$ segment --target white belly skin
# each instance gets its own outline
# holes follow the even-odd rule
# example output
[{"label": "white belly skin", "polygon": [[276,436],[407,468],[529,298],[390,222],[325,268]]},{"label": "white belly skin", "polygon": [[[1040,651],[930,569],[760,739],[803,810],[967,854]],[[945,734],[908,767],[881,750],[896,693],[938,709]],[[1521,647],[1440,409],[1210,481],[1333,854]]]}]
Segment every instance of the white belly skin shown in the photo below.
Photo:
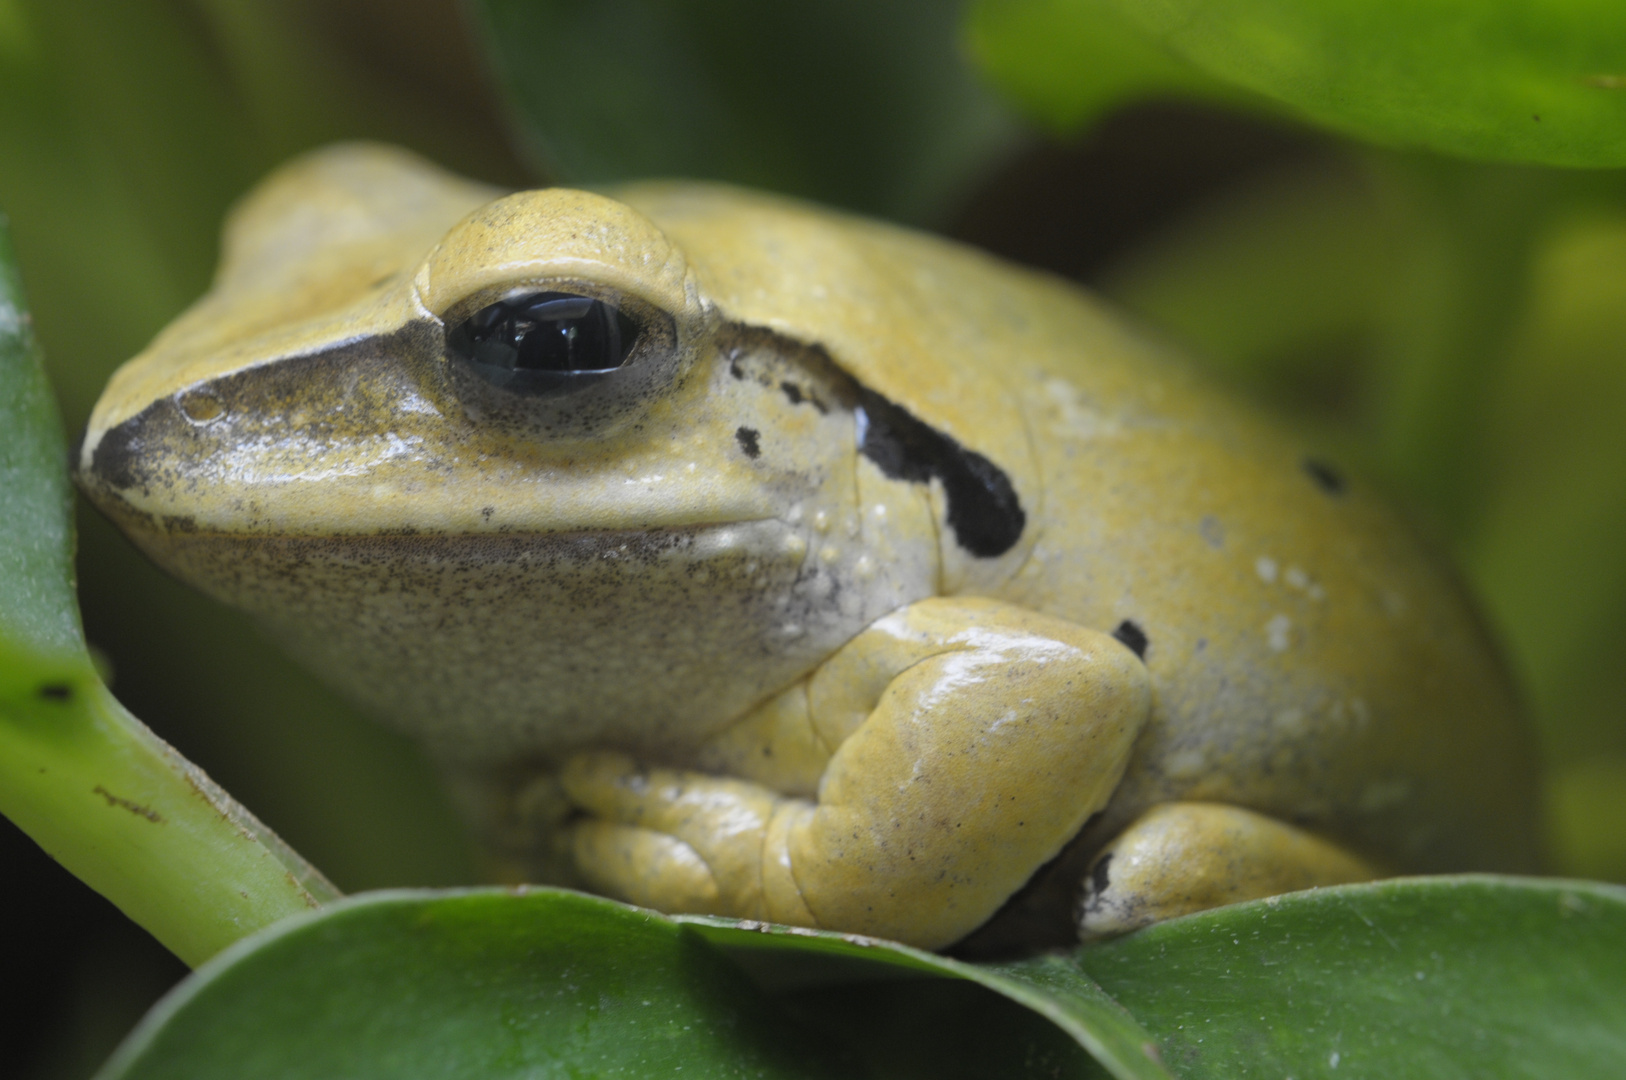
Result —
[{"label": "white belly skin", "polygon": [[176,537],[155,557],[189,580],[206,582],[217,599],[252,612],[293,653],[387,723],[425,741],[439,760],[458,765],[502,764],[522,759],[548,760],[582,746],[611,746],[669,759],[709,737],[757,701],[805,674],[869,622],[907,600],[892,588],[843,588],[796,527],[772,520],[692,530],[599,534],[303,539]]}]

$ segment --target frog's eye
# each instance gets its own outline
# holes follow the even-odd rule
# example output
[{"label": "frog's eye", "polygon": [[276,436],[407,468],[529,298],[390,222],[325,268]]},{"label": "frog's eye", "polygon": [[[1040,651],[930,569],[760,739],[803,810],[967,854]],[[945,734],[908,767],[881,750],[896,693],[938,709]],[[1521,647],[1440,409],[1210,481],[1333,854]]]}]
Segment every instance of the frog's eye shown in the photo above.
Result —
[{"label": "frog's eye", "polygon": [[524,394],[551,394],[584,386],[595,377],[620,368],[631,355],[639,337],[639,327],[629,316],[605,300],[569,293],[548,291],[518,295],[487,305],[448,330],[446,348],[485,381],[509,391]]}]

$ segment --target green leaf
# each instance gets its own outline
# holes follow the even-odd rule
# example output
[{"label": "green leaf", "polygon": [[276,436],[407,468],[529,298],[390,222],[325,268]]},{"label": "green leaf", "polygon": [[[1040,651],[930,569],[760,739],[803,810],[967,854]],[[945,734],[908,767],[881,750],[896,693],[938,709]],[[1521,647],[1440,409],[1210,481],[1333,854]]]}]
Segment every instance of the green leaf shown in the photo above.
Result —
[{"label": "green leaf", "polygon": [[199,962],[246,934],[335,894],[322,878],[252,816],[119,706],[97,678],[80,632],[73,590],[71,507],[60,428],[31,330],[7,234],[0,220],[0,809],[69,869],[118,905],[185,960]]},{"label": "green leaf", "polygon": [[[1003,1075],[1015,1075],[1020,1062],[1038,1075],[1094,1075],[1078,1058],[1064,1055],[1053,1031],[1038,1029],[1033,1017],[1043,1017],[1121,1080],[1168,1080],[1150,1034],[1081,971],[1066,959],[1048,956],[1017,964],[974,965],[887,941],[801,931],[769,932],[756,925],[693,916],[682,920],[727,953],[771,993],[805,989],[809,985],[838,985],[840,989],[823,999],[798,999],[829,1022],[839,1016],[846,1035],[875,1015],[910,1018],[905,1022],[892,1021],[905,1033],[921,1034],[921,1011],[940,1017],[930,1032],[891,1056],[912,1059],[924,1076],[988,1075],[967,1065],[1002,1063]],[[987,1000],[940,987],[923,995],[917,984],[904,984],[894,993],[855,998],[849,984],[884,978],[896,979],[907,973],[971,982],[1033,1012],[1028,1016],[991,1006]],[[875,1028],[873,1018],[858,1042],[869,1056],[887,1056],[877,1045],[892,1034]],[[963,1011],[975,1026],[968,1038],[966,1024],[943,1022]]]},{"label": "green leaf", "polygon": [[672,919],[560,890],[378,893],[273,928],[209,964],[154,1010],[100,1079],[335,1076],[650,1075],[727,1075],[754,1067],[773,1077],[837,1068],[900,1077],[1094,1077],[1105,1071],[1120,1080],[1276,1075],[1613,1077],[1626,1068],[1626,890],[1588,883],[1465,876],[1405,879],[1294,894],[1175,920],[1068,956],[978,966],[876,940],[699,917]]},{"label": "green leaf", "polygon": [[592,184],[652,176],[684,176],[764,187],[917,222],[940,216],[1014,132],[1001,110],[975,80],[957,51],[958,5],[894,0],[820,0],[792,5],[722,0],[685,4],[632,0],[585,4],[556,0],[481,0],[474,4],[493,65],[506,88],[523,143],[541,169],[563,183]]},{"label": "green leaf", "polygon": [[316,918],[289,921],[229,952],[195,974],[155,1009],[100,1074],[102,1080],[261,1078],[326,1080],[344,1075],[421,1080],[509,1077],[814,1077],[850,1075],[827,1050],[760,996],[743,974],[697,936],[658,916],[576,893],[483,891],[441,893],[375,893],[335,906]]},{"label": "green leaf", "polygon": [[1327,127],[1376,143],[1419,147],[1479,159],[1567,166],[1626,166],[1626,7],[1612,0],[1414,0],[1384,3],[1371,0],[1112,0],[1116,7],[1155,41],[1214,76],[1277,101]]},{"label": "green leaf", "polygon": [[1103,1076],[1083,1047],[1104,1055],[1120,1080],[1170,1080],[1144,1049],[1150,1037],[1077,968],[1063,960],[985,969],[887,942],[704,918],[674,919],[566,890],[486,890],[369,893],[273,928],[207,964],[156,1008],[103,1070],[100,1080],[345,1076],[444,1078],[507,1076],[808,1076],[864,1074],[956,1080],[992,1075],[1039,1078]]},{"label": "green leaf", "polygon": [[988,79],[1029,117],[1057,134],[1068,134],[1088,125],[1110,109],[1140,99],[1159,97],[1189,97],[1246,102],[1251,96],[1213,77],[1155,42],[1109,0],[974,0],[967,8],[963,33],[968,51]]},{"label": "green leaf", "polygon": [[38,670],[59,669],[60,677],[82,676],[88,669],[74,598],[70,490],[62,464],[61,425],[46,381],[17,271],[6,221],[0,214],[0,693],[12,694]]},{"label": "green leaf", "polygon": [[1157,1038],[1164,1060],[1187,1080],[1242,1076],[1551,1077],[1572,1080],[1626,1076],[1626,890],[1582,882],[1465,876],[1398,880],[1319,890],[1224,908],[1148,928],[1116,942],[1079,950],[1078,964]]}]

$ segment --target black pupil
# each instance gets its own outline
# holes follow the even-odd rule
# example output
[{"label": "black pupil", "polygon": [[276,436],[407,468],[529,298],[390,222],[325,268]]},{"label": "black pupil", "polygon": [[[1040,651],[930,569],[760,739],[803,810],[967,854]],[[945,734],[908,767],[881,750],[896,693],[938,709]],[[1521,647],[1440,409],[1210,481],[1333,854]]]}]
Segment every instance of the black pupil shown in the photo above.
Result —
[{"label": "black pupil", "polygon": [[637,324],[613,306],[595,298],[559,292],[541,292],[499,301],[482,309],[447,333],[447,345],[453,353],[472,363],[479,372],[497,382],[529,372],[565,375],[606,372],[622,366],[637,339]]}]

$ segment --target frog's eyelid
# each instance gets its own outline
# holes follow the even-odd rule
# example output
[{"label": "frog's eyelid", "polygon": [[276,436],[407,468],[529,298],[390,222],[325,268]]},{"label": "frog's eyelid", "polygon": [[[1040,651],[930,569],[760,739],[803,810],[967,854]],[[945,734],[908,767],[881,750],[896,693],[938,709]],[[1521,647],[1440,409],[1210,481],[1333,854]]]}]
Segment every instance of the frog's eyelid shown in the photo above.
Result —
[{"label": "frog's eyelid", "polygon": [[[541,294],[578,297],[590,302],[597,301],[626,314],[643,329],[650,314],[676,320],[677,316],[663,305],[640,294],[589,278],[536,276],[516,278],[505,282],[493,282],[471,290],[449,303],[444,303],[440,312],[427,309],[440,321],[448,327],[462,323],[475,314],[498,304],[508,304]],[[424,292],[420,289],[420,301]]]}]

